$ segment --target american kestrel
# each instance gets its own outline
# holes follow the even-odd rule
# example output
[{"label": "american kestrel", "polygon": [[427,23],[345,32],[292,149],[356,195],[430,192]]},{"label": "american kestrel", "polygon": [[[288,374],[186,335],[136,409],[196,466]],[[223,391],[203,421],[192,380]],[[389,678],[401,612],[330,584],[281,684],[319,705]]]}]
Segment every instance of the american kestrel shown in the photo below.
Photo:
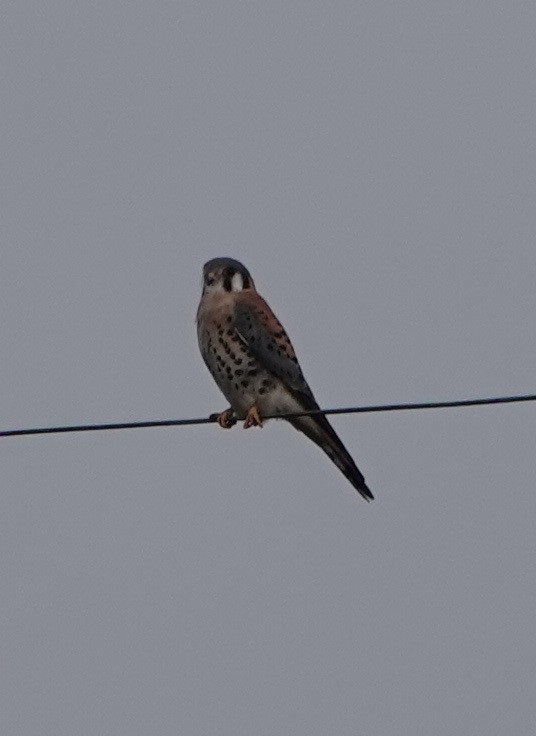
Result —
[{"label": "american kestrel", "polygon": [[[245,420],[244,427],[262,426],[262,417],[266,415],[314,410],[319,407],[304,377],[288,335],[266,302],[256,290],[253,279],[244,265],[234,259],[221,257],[208,261],[203,267],[203,291],[197,314],[197,326],[199,346],[204,360],[218,386],[229,402],[231,407],[216,416],[221,427],[228,428],[234,424],[234,417]],[[291,425],[301,431],[322,449],[366,500],[374,498],[366,484],[363,476],[325,416],[318,414],[287,419]]]}]

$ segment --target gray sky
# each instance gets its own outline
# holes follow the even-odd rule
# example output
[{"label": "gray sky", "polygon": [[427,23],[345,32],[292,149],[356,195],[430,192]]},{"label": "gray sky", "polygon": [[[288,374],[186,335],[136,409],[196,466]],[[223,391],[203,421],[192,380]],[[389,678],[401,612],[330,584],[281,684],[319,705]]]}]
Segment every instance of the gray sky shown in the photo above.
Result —
[{"label": "gray sky", "polygon": [[[1,33],[0,428],[198,416],[226,407],[197,351],[194,323],[203,261],[224,254],[243,260],[289,332],[319,403],[326,405],[444,399],[535,391],[536,228],[535,65],[536,8],[532,2],[350,2],[55,2],[3,3]],[[282,422],[248,432],[200,427],[1,440],[1,733],[28,736],[308,735],[367,736],[531,735],[536,731],[535,405],[342,417],[332,420],[378,499],[367,505],[319,450]]]}]

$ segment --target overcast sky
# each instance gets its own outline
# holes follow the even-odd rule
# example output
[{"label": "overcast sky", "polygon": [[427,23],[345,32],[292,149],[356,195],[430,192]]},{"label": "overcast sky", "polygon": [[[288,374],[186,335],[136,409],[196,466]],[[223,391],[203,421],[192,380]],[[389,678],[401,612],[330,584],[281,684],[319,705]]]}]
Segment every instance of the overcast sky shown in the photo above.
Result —
[{"label": "overcast sky", "polygon": [[[1,28],[0,266],[0,428],[204,416],[227,406],[198,355],[194,321],[203,262],[226,254],[243,261],[292,338],[306,376],[321,406],[336,406],[536,392],[536,147],[536,6],[531,2],[399,0],[107,2],[31,0],[3,3]],[[282,422],[249,432],[205,426],[1,439],[0,732],[10,736],[282,736],[531,735],[536,732],[535,404],[498,407],[336,417],[334,423],[377,499],[367,505],[317,447]]]}]

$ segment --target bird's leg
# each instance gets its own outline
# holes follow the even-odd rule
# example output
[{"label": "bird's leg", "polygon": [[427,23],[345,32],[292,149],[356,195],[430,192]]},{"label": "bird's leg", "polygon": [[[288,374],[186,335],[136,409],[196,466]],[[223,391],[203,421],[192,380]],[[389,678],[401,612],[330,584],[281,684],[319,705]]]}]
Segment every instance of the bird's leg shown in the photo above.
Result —
[{"label": "bird's leg", "polygon": [[215,420],[219,425],[221,427],[225,429],[231,428],[236,422],[232,408],[229,408],[222,412],[213,414],[208,417],[212,420]]},{"label": "bird's leg", "polygon": [[262,419],[259,413],[257,405],[253,404],[248,410],[245,418],[244,427],[246,429],[250,427],[255,426],[263,427]]}]

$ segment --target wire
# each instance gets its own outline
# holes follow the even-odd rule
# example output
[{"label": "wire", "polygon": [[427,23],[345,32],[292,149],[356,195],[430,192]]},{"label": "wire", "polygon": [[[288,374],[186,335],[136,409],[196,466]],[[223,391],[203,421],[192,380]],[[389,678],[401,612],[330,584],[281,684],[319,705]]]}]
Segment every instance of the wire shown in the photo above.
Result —
[{"label": "wire", "polygon": [[[431,409],[452,408],[536,401],[536,394],[520,395],[435,402],[404,403],[324,409],[263,416],[263,419],[281,418],[288,419],[302,416],[368,413]],[[217,421],[217,413],[208,417],[135,422],[49,427],[0,431],[0,437],[43,434],[113,430],[123,429],[197,425],[213,423]]]}]

